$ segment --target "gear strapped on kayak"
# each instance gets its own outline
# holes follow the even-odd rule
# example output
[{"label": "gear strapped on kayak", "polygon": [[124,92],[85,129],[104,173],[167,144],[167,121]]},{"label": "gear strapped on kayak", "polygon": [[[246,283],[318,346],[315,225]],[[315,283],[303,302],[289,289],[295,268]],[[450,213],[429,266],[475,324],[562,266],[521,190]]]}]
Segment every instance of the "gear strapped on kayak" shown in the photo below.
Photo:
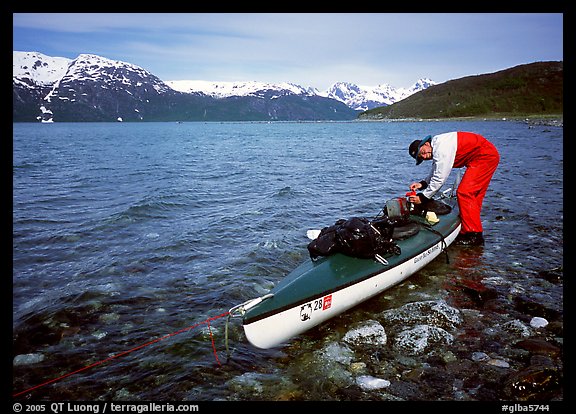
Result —
[{"label": "gear strapped on kayak", "polygon": [[[341,253],[353,257],[367,259],[372,259],[387,265],[386,257],[401,254],[401,249],[396,242],[416,235],[423,226],[433,232],[432,225],[439,221],[436,215],[444,215],[450,213],[452,209],[448,204],[432,199],[424,206],[414,206],[403,197],[398,197],[387,201],[380,214],[372,219],[361,217],[354,217],[347,219],[339,219],[333,225],[323,228],[307,246],[310,257],[313,261],[319,258]],[[426,222],[418,223],[411,219],[411,214],[426,217]],[[406,197],[410,196],[407,192]]]},{"label": "gear strapped on kayak", "polygon": [[317,238],[308,244],[308,249],[311,259],[314,260],[321,256],[328,256],[337,253],[341,253],[348,256],[367,259],[370,258],[381,261],[384,256],[401,253],[399,246],[393,241],[392,236],[394,228],[393,222],[386,217],[380,219],[372,220],[361,217],[353,217],[349,219],[341,219],[331,226],[323,228]]}]

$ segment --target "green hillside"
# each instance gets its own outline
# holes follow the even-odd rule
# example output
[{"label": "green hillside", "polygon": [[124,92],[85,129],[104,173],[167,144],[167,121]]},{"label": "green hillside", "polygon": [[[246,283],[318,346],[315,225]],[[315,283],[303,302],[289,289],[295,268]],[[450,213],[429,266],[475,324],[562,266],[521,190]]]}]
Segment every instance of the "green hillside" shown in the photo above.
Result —
[{"label": "green hillside", "polygon": [[369,120],[386,119],[404,119],[408,118],[427,119],[471,117],[482,117],[546,116],[563,114],[563,62],[550,61],[552,62],[538,62],[519,66],[489,74],[465,77],[432,86],[390,106],[380,107],[360,113],[359,119]]}]

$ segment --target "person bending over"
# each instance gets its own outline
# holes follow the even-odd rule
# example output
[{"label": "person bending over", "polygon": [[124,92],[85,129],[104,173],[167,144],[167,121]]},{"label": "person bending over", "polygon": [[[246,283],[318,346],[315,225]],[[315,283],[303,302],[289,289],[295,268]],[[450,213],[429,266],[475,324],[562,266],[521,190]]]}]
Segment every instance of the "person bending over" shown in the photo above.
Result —
[{"label": "person bending over", "polygon": [[499,154],[495,146],[480,134],[459,131],[439,134],[434,136],[430,135],[421,140],[414,140],[409,147],[409,153],[416,161],[417,166],[425,160],[432,160],[432,167],[428,176],[420,182],[415,182],[409,185],[412,191],[421,190],[417,195],[408,197],[410,202],[424,205],[432,196],[437,193],[446,181],[452,169],[467,167],[457,190],[457,198],[462,224],[460,232],[455,241],[456,245],[468,245],[473,246],[484,245],[483,229],[480,216],[482,207],[482,203],[492,177],[499,163]]}]

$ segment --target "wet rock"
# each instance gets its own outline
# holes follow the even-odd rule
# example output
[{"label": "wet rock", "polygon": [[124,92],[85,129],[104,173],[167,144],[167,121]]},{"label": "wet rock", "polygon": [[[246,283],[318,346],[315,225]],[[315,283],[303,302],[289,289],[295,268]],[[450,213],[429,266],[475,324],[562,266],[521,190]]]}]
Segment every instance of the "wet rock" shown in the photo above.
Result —
[{"label": "wet rock", "polygon": [[496,290],[487,287],[482,283],[467,279],[456,279],[451,281],[447,286],[447,289],[451,292],[453,299],[459,307],[471,307],[472,304],[478,307],[482,308],[487,301],[496,299],[498,297]]},{"label": "wet rock", "polygon": [[501,359],[497,359],[493,358],[485,362],[489,365],[502,368],[509,368],[510,366],[511,365],[507,362]]},{"label": "wet rock", "polygon": [[419,355],[436,351],[443,345],[447,345],[452,343],[453,337],[450,333],[443,329],[435,326],[425,325],[419,325],[401,332],[395,337],[393,346],[395,350],[411,355]]},{"label": "wet rock", "polygon": [[415,358],[411,356],[403,355],[398,355],[396,359],[397,362],[402,365],[406,367],[412,368],[416,368],[420,366],[420,361]]},{"label": "wet rock", "polygon": [[[557,119],[548,119],[544,118],[536,119],[528,119],[528,118],[523,121],[528,125],[529,128],[539,126],[546,126],[563,127],[563,118]],[[548,133],[548,130],[543,131]]]},{"label": "wet rock", "polygon": [[516,343],[515,346],[526,350],[533,354],[538,354],[554,356],[559,355],[561,350],[560,348],[550,343],[543,339],[535,338],[529,338],[531,339],[522,340]]},{"label": "wet rock", "polygon": [[544,318],[538,317],[533,317],[530,322],[530,326],[534,328],[542,328],[547,326],[548,325],[548,321]]},{"label": "wet rock", "polygon": [[247,390],[251,392],[260,393],[263,391],[263,387],[262,382],[263,375],[253,372],[248,372],[236,377],[235,377],[228,381],[228,385],[230,389],[236,392],[245,391]]},{"label": "wet rock", "polygon": [[309,374],[305,377],[299,378],[299,385],[309,390],[321,390],[321,394],[328,391],[335,392],[340,388],[354,384],[354,379],[352,374],[348,369],[353,360],[356,360],[354,352],[346,345],[336,342],[331,342],[322,348],[311,353],[302,356],[302,360],[298,361],[297,365],[306,367],[305,371]]},{"label": "wet rock", "polygon": [[[562,318],[562,312],[561,308],[562,304],[554,304],[549,302],[538,301],[524,295],[518,295],[514,297],[514,305],[515,309],[524,314],[533,315],[539,315],[549,320],[558,320]],[[553,306],[561,306],[557,309],[554,309]]]},{"label": "wet rock", "polygon": [[123,401],[128,401],[135,400],[136,398],[137,397],[125,388],[121,388],[114,393],[114,400]]},{"label": "wet rock", "polygon": [[383,379],[367,375],[363,375],[356,378],[356,383],[361,389],[366,390],[373,390],[377,389],[386,388],[390,386],[390,381]]},{"label": "wet rock", "polygon": [[546,326],[546,330],[551,333],[560,337],[563,337],[563,323],[559,321],[552,321]]},{"label": "wet rock", "polygon": [[398,381],[394,381],[386,390],[395,396],[398,400],[411,401],[422,399],[423,391],[421,387],[422,382],[414,382]]},{"label": "wet rock", "polygon": [[387,336],[383,326],[378,322],[374,320],[368,320],[360,323],[347,332],[343,338],[344,342],[352,346],[367,345],[373,345],[382,346],[387,343]]},{"label": "wet rock", "polygon": [[486,353],[482,352],[474,352],[471,357],[473,361],[480,362],[489,360],[490,358]]},{"label": "wet rock", "polygon": [[16,366],[28,365],[37,363],[42,362],[45,358],[43,354],[37,353],[35,353],[30,354],[23,354],[15,356],[13,360],[13,365]]},{"label": "wet rock", "polygon": [[45,315],[32,315],[28,320],[26,324],[18,327],[14,329],[14,336],[13,343],[14,353],[21,354],[29,353],[33,350],[43,346],[48,346],[56,344],[62,339],[61,330],[57,324],[52,323],[43,319]]},{"label": "wet rock", "polygon": [[[291,400],[301,398],[302,393],[289,379],[284,377],[279,379],[276,373],[246,372],[246,373],[236,376],[226,382],[228,390],[231,391],[235,398],[246,399],[258,399],[280,401]],[[194,397],[193,393],[190,397]]]},{"label": "wet rock", "polygon": [[414,369],[408,370],[402,373],[402,378],[411,381],[417,382],[421,381],[422,378],[426,371],[422,368],[416,368]]},{"label": "wet rock", "polygon": [[338,362],[342,364],[349,365],[354,357],[354,352],[349,348],[347,346],[332,342],[320,350],[315,353],[320,359],[329,361]]},{"label": "wet rock", "polygon": [[390,328],[402,327],[420,325],[432,325],[447,330],[453,330],[462,323],[462,317],[459,310],[450,306],[443,300],[437,301],[425,301],[408,303],[399,308],[385,311],[380,314],[382,323],[386,326]]},{"label": "wet rock", "polygon": [[496,298],[487,300],[483,303],[482,310],[487,311],[495,312],[496,313],[505,313],[505,311],[508,307],[508,302],[504,297],[500,297]]},{"label": "wet rock", "polygon": [[523,337],[529,337],[531,333],[529,328],[520,321],[518,320],[514,320],[503,323],[501,326],[503,330],[511,334]]},{"label": "wet rock", "polygon": [[99,320],[101,323],[108,324],[117,322],[120,318],[120,315],[117,313],[105,313],[99,316]]},{"label": "wet rock", "polygon": [[435,399],[452,388],[453,381],[454,379],[444,367],[431,364],[425,367],[425,373],[420,385],[422,389],[426,394],[426,399]]},{"label": "wet rock", "polygon": [[544,355],[537,355],[539,354],[531,356],[530,361],[530,365],[546,367],[554,368],[555,366],[554,362],[551,357]]},{"label": "wet rock", "polygon": [[540,277],[552,283],[562,283],[563,281],[563,268],[564,267],[561,266],[554,268],[553,269],[540,271],[538,274],[539,276]]},{"label": "wet rock", "polygon": [[506,380],[504,388],[506,394],[510,399],[527,401],[546,400],[550,400],[556,395],[560,395],[562,391],[561,389],[562,377],[560,372],[553,368],[546,366],[531,366],[513,374]]},{"label": "wet rock", "polygon": [[107,332],[105,331],[99,331],[92,333],[92,336],[97,339],[99,340],[107,336]]},{"label": "wet rock", "polygon": [[364,373],[367,371],[367,367],[366,363],[362,362],[354,362],[350,364],[349,369],[351,373],[355,374],[359,374]]},{"label": "wet rock", "polygon": [[454,378],[459,378],[461,379],[472,374],[477,376],[478,370],[478,364],[467,359],[460,359],[447,363],[445,367],[447,374],[452,376]]},{"label": "wet rock", "polygon": [[462,389],[463,385],[463,380],[459,379],[455,379],[453,385],[452,384],[453,395],[453,399],[457,401],[462,401],[469,400],[469,398],[466,392]]},{"label": "wet rock", "polygon": [[454,353],[450,351],[449,351],[442,354],[441,357],[444,363],[447,364],[452,363],[457,361],[457,358],[455,354],[454,356]]},{"label": "wet rock", "polygon": [[275,401],[293,401],[300,400],[302,399],[304,395],[302,391],[298,390],[282,390],[282,391],[275,395],[273,399]]}]

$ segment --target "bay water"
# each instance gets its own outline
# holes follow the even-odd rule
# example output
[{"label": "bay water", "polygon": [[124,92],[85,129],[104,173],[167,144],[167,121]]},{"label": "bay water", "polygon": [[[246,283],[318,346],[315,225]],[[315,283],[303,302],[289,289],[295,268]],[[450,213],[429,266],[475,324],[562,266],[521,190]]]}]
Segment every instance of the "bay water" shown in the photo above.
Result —
[{"label": "bay water", "polygon": [[[563,128],[509,121],[440,121],[436,122],[109,123],[13,124],[13,178],[12,375],[13,393],[35,400],[193,400],[197,401],[300,400],[506,400],[532,397],[562,399],[563,278]],[[484,248],[449,247],[449,264],[442,256],[403,283],[279,347],[268,350],[257,349],[246,342],[239,319],[226,320],[223,316],[231,307],[264,294],[308,256],[306,231],[332,225],[338,218],[378,215],[387,200],[404,195],[410,183],[425,178],[431,163],[416,165],[406,150],[412,140],[454,129],[481,133],[495,144],[502,157],[485,199],[482,215],[486,242]],[[383,345],[350,351],[339,342],[352,325],[381,318],[382,313],[424,300],[446,304],[463,315],[451,341],[434,343],[424,354],[407,354]],[[531,383],[533,394],[522,394],[521,380]],[[537,349],[517,345],[526,339],[535,340]],[[545,327],[530,326],[534,317],[545,319]],[[378,380],[387,387],[364,386]]]}]

